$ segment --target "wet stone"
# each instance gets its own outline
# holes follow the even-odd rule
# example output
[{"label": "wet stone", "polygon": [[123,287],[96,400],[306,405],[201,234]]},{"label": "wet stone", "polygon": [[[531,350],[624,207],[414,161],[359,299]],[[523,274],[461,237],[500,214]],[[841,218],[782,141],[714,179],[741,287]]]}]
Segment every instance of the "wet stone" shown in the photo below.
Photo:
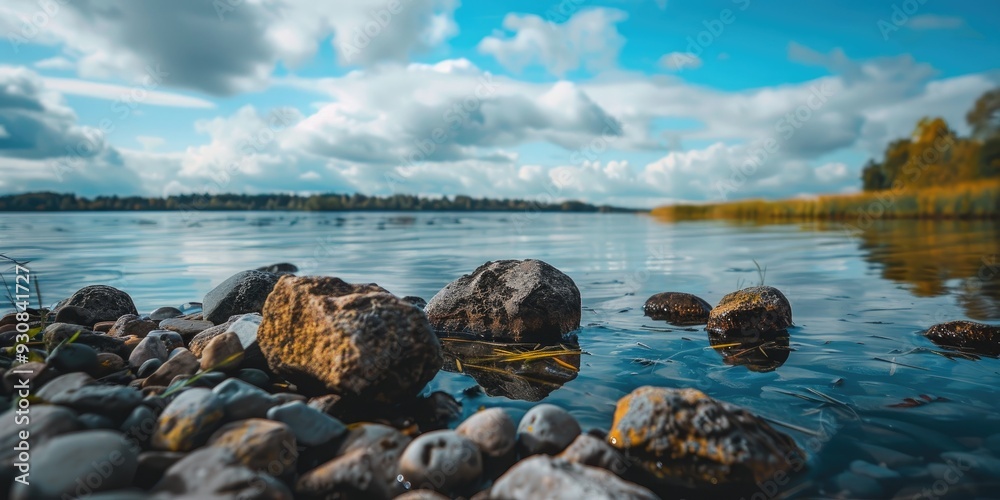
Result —
[{"label": "wet stone", "polygon": [[204,319],[214,324],[224,323],[230,316],[255,312],[260,313],[269,294],[274,287],[278,280],[278,275],[267,272],[251,270],[235,274],[217,286],[205,295],[203,302]]},{"label": "wet stone", "polygon": [[13,500],[23,499],[56,498],[83,496],[96,492],[109,491],[130,487],[136,471],[137,451],[117,432],[97,430],[78,432],[55,437],[32,449],[30,485],[16,483],[10,492]]},{"label": "wet stone", "polygon": [[926,337],[937,344],[948,347],[993,356],[1000,356],[1000,326],[995,326],[969,321],[952,321],[933,326],[924,333]]},{"label": "wet stone", "polygon": [[549,404],[539,404],[529,410],[522,418],[518,426],[517,436],[519,449],[522,456],[541,454],[555,455],[564,450],[582,431],[577,421],[567,412],[562,408]]},{"label": "wet stone", "polygon": [[277,400],[266,392],[255,386],[238,379],[230,378],[217,385],[213,390],[224,409],[226,420],[232,421],[250,418],[265,418],[269,409],[277,405]]},{"label": "wet stone", "polygon": [[480,481],[482,473],[482,461],[479,449],[473,442],[450,430],[439,430],[420,435],[409,444],[400,457],[399,462],[400,479],[408,488],[430,489],[447,494],[468,494]]},{"label": "wet stone", "polygon": [[138,314],[131,297],[126,293],[113,287],[102,285],[92,285],[80,289],[70,297],[65,306],[76,306],[88,310],[94,316],[94,322],[107,321],[115,321],[124,314]]},{"label": "wet stone", "polygon": [[224,410],[221,401],[211,390],[203,388],[194,388],[182,391],[164,410],[158,420],[157,428],[153,436],[152,445],[158,449],[168,451],[188,451],[202,445],[222,424]]},{"label": "wet stone", "polygon": [[538,455],[522,460],[496,481],[490,492],[490,498],[509,500],[531,500],[549,498],[600,500],[653,500],[659,498],[646,488],[623,480],[606,470],[574,463],[558,458],[542,455]]},{"label": "wet stone", "polygon": [[313,408],[302,402],[298,401],[284,404],[271,408],[267,413],[267,418],[284,423],[291,429],[299,443],[305,446],[317,446],[343,435],[346,431],[346,427],[340,421]]},{"label": "wet stone", "polygon": [[793,326],[790,304],[785,296],[778,289],[768,286],[757,286],[740,290],[726,295],[711,312],[705,329],[717,335],[752,337],[771,332],[778,332]]},{"label": "wet stone", "polygon": [[643,307],[645,316],[655,320],[663,320],[676,325],[694,325],[707,323],[712,308],[710,304],[701,298],[691,294],[678,292],[663,292],[651,296],[645,303]]},{"label": "wet stone", "polygon": [[181,316],[185,313],[178,308],[167,306],[156,309],[149,314],[149,318],[154,321],[160,321],[165,319],[174,318]]}]

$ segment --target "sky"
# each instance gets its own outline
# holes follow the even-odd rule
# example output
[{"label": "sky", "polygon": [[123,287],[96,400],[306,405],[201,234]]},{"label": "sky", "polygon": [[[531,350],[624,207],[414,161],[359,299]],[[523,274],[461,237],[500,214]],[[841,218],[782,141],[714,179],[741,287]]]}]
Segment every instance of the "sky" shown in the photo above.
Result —
[{"label": "sky", "polygon": [[666,203],[790,197],[857,190],[863,162],[880,155],[889,141],[909,135],[923,116],[942,116],[959,134],[969,132],[963,117],[979,95],[1000,85],[1000,3],[934,0],[810,2],[783,0],[560,0],[491,2],[466,0],[339,0],[335,3],[282,0],[177,0],[171,1],[11,0],[0,5],[0,194],[47,191],[94,195],[165,196],[184,193],[333,193],[452,195],[549,201],[569,199],[645,208]]}]

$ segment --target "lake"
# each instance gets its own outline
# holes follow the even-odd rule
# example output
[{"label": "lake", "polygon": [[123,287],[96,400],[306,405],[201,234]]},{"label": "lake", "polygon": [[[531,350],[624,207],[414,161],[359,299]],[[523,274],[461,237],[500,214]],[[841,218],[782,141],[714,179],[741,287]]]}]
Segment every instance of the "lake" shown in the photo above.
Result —
[{"label": "lake", "polygon": [[[616,400],[641,385],[697,388],[716,398],[747,407],[781,426],[811,455],[807,482],[785,493],[834,492],[871,464],[888,464],[887,480],[863,485],[868,493],[890,497],[901,489],[946,486],[948,494],[960,497],[995,489],[1000,478],[1000,447],[1000,360],[955,356],[919,335],[932,324],[957,319],[1000,321],[1000,224],[993,222],[879,221],[864,231],[848,231],[836,223],[762,225],[716,222],[664,223],[646,215],[614,214],[461,213],[119,212],[21,214],[5,213],[0,223],[4,254],[33,261],[29,267],[41,284],[45,303],[53,303],[88,284],[109,284],[130,293],[140,312],[199,300],[215,285],[237,271],[278,262],[294,262],[304,274],[334,275],[350,282],[375,282],[397,294],[430,298],[443,286],[489,260],[536,258],[552,264],[574,279],[583,297],[583,327],[578,333],[581,356],[556,363],[545,380],[529,380],[488,370],[478,374],[484,386],[478,391],[473,368],[440,372],[428,389],[446,391],[462,402],[466,416],[481,407],[501,406],[519,415],[540,400],[568,408],[586,427],[609,428]],[[675,327],[643,317],[642,304],[652,294],[665,291],[691,292],[714,304],[726,293],[762,281],[783,291],[791,303],[795,325],[788,337],[757,348],[713,347],[702,327]],[[957,481],[942,479],[948,467],[958,468]],[[971,467],[959,460],[969,456],[983,458]]]}]

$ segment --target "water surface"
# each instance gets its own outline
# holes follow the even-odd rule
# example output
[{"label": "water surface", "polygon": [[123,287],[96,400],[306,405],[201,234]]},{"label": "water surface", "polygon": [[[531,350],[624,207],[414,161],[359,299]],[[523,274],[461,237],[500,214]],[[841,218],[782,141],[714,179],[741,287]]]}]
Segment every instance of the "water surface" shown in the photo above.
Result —
[{"label": "water surface", "polygon": [[[584,308],[579,376],[529,397],[569,408],[585,427],[608,429],[617,398],[642,385],[692,387],[798,429],[785,428],[810,454],[812,487],[837,492],[838,476],[856,460],[887,464],[907,478],[881,485],[886,496],[907,485],[934,484],[927,472],[929,463],[945,463],[944,452],[1000,453],[1000,401],[996,396],[1000,365],[997,359],[954,359],[919,334],[932,324],[953,319],[1000,320],[1000,227],[994,222],[881,221],[862,233],[833,224],[743,225],[718,222],[666,224],[644,215],[617,214],[341,213],[216,212],[191,214],[173,212],[4,214],[0,224],[4,253],[32,261],[30,268],[41,281],[45,301],[51,304],[87,284],[107,283],[130,292],[141,312],[200,299],[216,284],[239,270],[285,261],[299,265],[302,274],[334,275],[351,282],[375,282],[397,294],[431,298],[442,286],[489,260],[535,258],[547,261],[572,277],[581,290]],[[789,331],[788,347],[768,369],[745,364],[755,354],[713,348],[701,327],[674,327],[642,317],[641,305],[652,294],[665,291],[691,292],[715,304],[725,293],[760,282],[762,273],[765,283],[780,288],[791,302],[796,326]],[[519,415],[535,403],[481,393],[472,377],[443,370],[428,389],[447,391],[463,402],[466,415],[481,407],[501,406]],[[952,493],[997,482],[981,471],[964,474]]]}]

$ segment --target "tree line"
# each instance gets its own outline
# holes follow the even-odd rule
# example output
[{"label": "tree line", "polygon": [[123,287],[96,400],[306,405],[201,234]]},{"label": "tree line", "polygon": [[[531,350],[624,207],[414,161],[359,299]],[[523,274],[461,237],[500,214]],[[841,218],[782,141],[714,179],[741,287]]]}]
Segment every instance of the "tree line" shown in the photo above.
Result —
[{"label": "tree line", "polygon": [[190,194],[165,197],[136,197],[102,196],[87,198],[70,194],[50,192],[34,192],[0,196],[0,211],[182,211],[205,210],[258,210],[319,211],[531,211],[554,212],[632,212],[636,210],[604,205],[594,205],[578,201],[544,202],[519,199],[501,199],[477,198],[461,195],[450,197],[433,198],[399,194],[385,197],[356,194],[322,194],[306,196],[287,194]]},{"label": "tree line", "polygon": [[966,121],[971,129],[970,137],[962,137],[949,127],[943,118],[926,117],[919,121],[911,137],[899,139],[888,145],[880,162],[872,158],[863,168],[861,178],[864,191],[895,190],[907,190],[967,183],[1000,177],[1000,88],[983,93],[966,115]]}]

